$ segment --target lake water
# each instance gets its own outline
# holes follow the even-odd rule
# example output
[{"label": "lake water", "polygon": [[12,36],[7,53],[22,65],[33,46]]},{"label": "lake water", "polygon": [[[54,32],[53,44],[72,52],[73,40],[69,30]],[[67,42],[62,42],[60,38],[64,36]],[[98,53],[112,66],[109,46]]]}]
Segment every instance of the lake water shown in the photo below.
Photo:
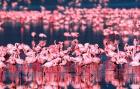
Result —
[{"label": "lake water", "polygon": [[[20,65],[10,65],[5,69],[0,69],[1,80],[0,82],[4,84],[7,88],[8,89],[9,83],[10,85],[13,81],[16,85],[14,86],[29,86],[33,82],[37,83],[39,80],[40,82],[44,81],[43,84],[38,85],[40,88],[37,89],[45,89],[40,87],[45,86],[49,86],[54,87],[50,89],[140,89],[140,67],[131,67],[131,66],[127,64],[123,65],[116,65],[108,61],[109,59],[104,55],[100,58],[103,60],[101,64],[97,65],[98,64],[92,64],[85,66],[77,66],[77,65],[73,63],[69,63],[68,65],[64,66],[59,66],[51,68],[45,69],[44,69],[39,65],[41,64]],[[47,41],[47,45],[53,44],[56,39],[57,42],[62,41],[69,41],[73,39],[74,38],[65,38],[63,34],[67,31],[63,29],[58,30],[60,31],[56,31],[49,29],[47,30],[43,29],[43,24],[39,23],[41,24],[33,25],[31,24],[29,29],[24,28],[21,24],[17,23],[14,24],[10,22],[6,22],[2,27],[4,28],[4,31],[0,33],[0,45],[5,45],[9,43],[15,43],[20,42],[31,45],[32,38],[31,36],[31,32],[35,31],[38,35],[40,33],[44,33],[47,35],[47,39],[44,39]],[[77,30],[80,34],[78,38],[79,42],[82,43],[91,43],[93,44],[98,43],[100,47],[104,48],[103,47],[103,39],[105,38],[102,33],[98,32],[93,32],[91,28],[89,26],[85,31]],[[42,38],[36,37],[35,40],[37,43]],[[133,41],[133,37],[131,37],[129,44]],[[114,36],[110,38],[115,40]],[[124,46],[120,45],[120,49]],[[121,40],[120,36],[118,39]]]}]

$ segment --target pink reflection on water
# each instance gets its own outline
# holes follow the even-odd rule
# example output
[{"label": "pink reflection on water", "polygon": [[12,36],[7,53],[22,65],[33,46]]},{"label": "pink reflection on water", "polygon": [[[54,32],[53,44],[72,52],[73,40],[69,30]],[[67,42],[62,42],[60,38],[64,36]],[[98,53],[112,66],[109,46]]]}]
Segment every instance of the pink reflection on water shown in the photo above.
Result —
[{"label": "pink reflection on water", "polygon": [[[10,65],[6,68],[9,70],[10,75],[9,77],[12,82],[9,86],[8,84],[9,87],[14,85],[18,88],[25,87],[37,88],[36,87],[39,89],[42,87],[53,89],[55,88],[60,89],[58,88],[63,87],[66,88],[70,83],[74,88],[83,89],[101,89],[101,84],[98,83],[102,81],[102,73],[101,69],[103,68],[103,65],[91,64],[82,67],[77,69],[77,66],[75,66],[76,71],[74,74],[70,73],[72,70],[71,67],[67,66],[56,66],[48,68],[42,69],[40,63],[33,63],[31,67],[31,65],[22,65],[23,70],[20,70],[14,65]],[[115,86],[118,88],[116,89],[125,89],[124,85],[130,82],[130,80],[134,84],[130,86],[133,87],[135,89],[134,87],[139,87],[136,85],[140,84],[140,71],[139,73],[140,67],[130,67],[126,65],[123,69],[117,70],[116,71],[112,70],[108,67],[106,67],[105,72],[105,79],[106,83],[110,83]],[[6,84],[4,84],[3,81],[7,79],[6,78],[5,74],[6,70],[4,69],[0,69],[1,82],[0,86],[3,87],[8,85]],[[19,71],[21,71],[25,74],[20,76],[24,77],[22,78],[15,74],[17,73],[18,75]],[[24,85],[19,86],[24,79],[24,82],[25,80]],[[67,69],[68,67],[71,71],[67,71]],[[115,66],[113,69],[116,68]],[[133,76],[130,75],[133,74]],[[25,85],[26,83],[27,85],[27,86]]]}]

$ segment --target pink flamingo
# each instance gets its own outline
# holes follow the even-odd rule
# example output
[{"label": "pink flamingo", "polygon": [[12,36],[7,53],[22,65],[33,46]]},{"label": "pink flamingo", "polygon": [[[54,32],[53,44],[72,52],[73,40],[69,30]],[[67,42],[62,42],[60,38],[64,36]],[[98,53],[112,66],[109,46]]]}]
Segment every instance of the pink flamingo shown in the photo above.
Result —
[{"label": "pink flamingo", "polygon": [[1,60],[0,63],[0,79],[1,77],[0,82],[2,82],[3,78],[3,68],[7,67],[6,66]]},{"label": "pink flamingo", "polygon": [[77,32],[71,32],[71,36],[74,38],[77,38],[79,35],[79,33]]},{"label": "pink flamingo", "polygon": [[33,38],[33,40],[36,35],[36,32],[32,32],[31,35]]},{"label": "pink flamingo", "polygon": [[71,37],[71,34],[69,32],[65,32],[64,35],[68,40],[68,37]]},{"label": "pink flamingo", "polygon": [[132,84],[130,85],[131,89],[139,89],[140,87],[140,85],[138,84]]},{"label": "pink flamingo", "polygon": [[40,32],[39,37],[44,38],[48,37],[43,33],[41,33]]},{"label": "pink flamingo", "polygon": [[0,69],[7,67],[6,66],[4,63],[5,62],[0,61]]},{"label": "pink flamingo", "polygon": [[136,53],[135,56],[132,56],[132,60],[134,60],[129,64],[132,66],[139,66],[140,64],[139,59],[140,61],[140,52],[138,53]]}]

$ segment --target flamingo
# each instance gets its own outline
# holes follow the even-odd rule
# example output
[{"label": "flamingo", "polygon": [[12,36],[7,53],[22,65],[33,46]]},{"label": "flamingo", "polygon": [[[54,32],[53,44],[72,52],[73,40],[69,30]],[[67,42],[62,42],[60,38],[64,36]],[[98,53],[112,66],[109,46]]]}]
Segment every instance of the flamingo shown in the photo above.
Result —
[{"label": "flamingo", "polygon": [[118,64],[122,64],[127,63],[127,60],[124,58],[121,58],[117,59],[116,63]]},{"label": "flamingo", "polygon": [[3,68],[7,67],[6,66],[1,60],[0,62],[0,69]]},{"label": "flamingo", "polygon": [[60,28],[60,23],[56,21],[55,23],[54,21],[54,28],[57,32]]},{"label": "flamingo", "polygon": [[92,89],[101,89],[101,86],[98,84],[96,84],[92,86]]},{"label": "flamingo", "polygon": [[25,59],[25,63],[31,64],[32,63],[36,62],[36,58],[34,57],[28,57],[28,55]]},{"label": "flamingo", "polygon": [[6,87],[6,85],[2,83],[0,83],[0,89],[5,89]]},{"label": "flamingo", "polygon": [[74,38],[77,38],[79,35],[79,33],[77,32],[71,32],[71,36]]},{"label": "flamingo", "polygon": [[69,22],[67,20],[64,25],[64,30],[65,28],[67,32],[68,31],[70,27],[69,24]]},{"label": "flamingo", "polygon": [[26,87],[23,85],[18,85],[17,84],[16,89],[24,89]]},{"label": "flamingo", "polygon": [[42,64],[46,61],[47,61],[47,57],[42,54],[41,54],[37,56],[37,61]]},{"label": "flamingo", "polygon": [[[38,87],[38,86],[35,82],[31,82],[29,86],[33,89],[37,89]],[[22,87],[22,89],[23,89],[23,88]]]},{"label": "flamingo", "polygon": [[46,32],[49,28],[49,24],[45,22],[44,21],[43,28]]},{"label": "flamingo", "polygon": [[31,48],[27,45],[23,45],[23,49],[27,51],[27,50],[31,50]]},{"label": "flamingo", "polygon": [[99,64],[101,60],[99,57],[93,57],[93,59],[92,59],[94,63]]},{"label": "flamingo", "polygon": [[71,34],[69,32],[65,32],[64,35],[66,38],[71,37]]},{"label": "flamingo", "polygon": [[36,36],[36,32],[32,32],[31,35],[33,38]]},{"label": "flamingo", "polygon": [[66,59],[62,60],[62,62],[58,65],[62,66],[67,64],[67,60]]},{"label": "flamingo", "polygon": [[[1,78],[0,82],[2,82],[3,78],[3,68],[7,67],[1,60],[0,63],[0,78]],[[1,88],[1,87],[0,86],[0,88]]]},{"label": "flamingo", "polygon": [[55,89],[50,85],[46,85],[45,84],[44,89]]},{"label": "flamingo", "polygon": [[140,84],[132,84],[130,85],[131,89],[140,89]]},{"label": "flamingo", "polygon": [[43,33],[41,33],[40,32],[39,37],[44,38],[48,37]]},{"label": "flamingo", "polygon": [[46,8],[44,6],[40,6],[42,12],[45,11]]},{"label": "flamingo", "polygon": [[15,60],[17,64],[24,64],[25,62],[25,61],[19,58],[16,58]]},{"label": "flamingo", "polygon": [[113,51],[109,51],[108,49],[107,56],[112,57],[114,57],[117,53]]},{"label": "flamingo", "polygon": [[0,57],[0,61],[5,61],[5,58],[4,57]]},{"label": "flamingo", "polygon": [[129,64],[132,66],[139,66],[140,64],[140,51],[138,54],[137,52],[133,58],[132,56],[132,60],[134,60]]},{"label": "flamingo", "polygon": [[48,68],[53,66],[54,63],[51,61],[52,62],[47,62],[42,66],[44,67],[48,67]]},{"label": "flamingo", "polygon": [[41,41],[43,40],[39,41],[39,44],[38,45],[42,47],[44,47],[46,45],[46,41]]},{"label": "flamingo", "polygon": [[12,54],[6,62],[10,63],[11,64],[15,64],[16,63],[14,55]]},{"label": "flamingo", "polygon": [[[79,26],[80,25],[76,24],[73,26],[73,30],[76,31],[78,30]],[[84,26],[80,27],[81,28]]]},{"label": "flamingo", "polygon": [[132,60],[133,60],[130,64],[130,65],[135,66],[139,66],[140,64],[139,60],[140,62],[140,52],[136,53],[137,40],[135,38],[133,42],[134,46],[132,54]]},{"label": "flamingo", "polygon": [[82,57],[83,56],[79,56],[75,57],[71,57],[71,60],[76,63],[81,64],[83,60]]},{"label": "flamingo", "polygon": [[117,64],[121,64],[121,65],[125,63],[127,63],[127,61],[125,57],[126,56],[125,52],[119,50],[119,47],[117,43],[117,52],[118,50],[117,57],[117,61],[116,62]]},{"label": "flamingo", "polygon": [[0,32],[4,32],[4,28],[0,27]]}]

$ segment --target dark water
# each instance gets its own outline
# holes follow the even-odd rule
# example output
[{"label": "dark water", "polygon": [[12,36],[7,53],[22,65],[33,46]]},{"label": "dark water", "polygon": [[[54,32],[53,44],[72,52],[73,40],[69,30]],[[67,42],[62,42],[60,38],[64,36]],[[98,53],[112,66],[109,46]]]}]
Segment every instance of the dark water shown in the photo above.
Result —
[{"label": "dark water", "polygon": [[[38,37],[39,33],[44,33],[48,36],[47,37],[45,40],[47,41],[47,46],[53,44],[56,39],[56,42],[63,41],[63,42],[66,41],[75,39],[71,37],[69,38],[64,37],[64,32],[76,32],[73,30],[67,30],[63,29],[57,30],[51,29],[53,28],[44,29],[43,26],[42,22],[40,22],[36,24],[29,24],[29,29],[28,29],[24,26],[17,22],[13,23],[15,22],[6,21],[8,22],[5,22],[2,26],[3,30],[4,29],[3,33],[1,30],[0,35],[0,45],[5,45],[9,43],[13,43],[13,44],[18,42],[23,43],[30,45],[31,45],[31,41],[33,40],[31,36],[31,32],[33,32],[33,31],[37,33],[37,37],[36,35],[35,40],[38,44],[39,40],[43,40],[42,39]],[[79,42],[84,44],[85,43],[98,44],[101,48],[105,47],[103,45],[103,41],[105,38],[102,33],[103,32],[98,32],[96,31],[95,33],[94,29],[91,28],[93,27],[88,26],[90,27],[88,27],[84,30],[79,29],[76,31],[80,34],[78,38],[76,38],[80,41]],[[119,48],[122,49],[123,49],[124,44],[123,44],[121,36],[117,35],[119,36],[110,35],[110,40],[115,40],[115,39],[120,41],[119,44]],[[131,45],[133,44],[133,40],[135,37],[131,35],[129,37],[128,44]],[[71,27],[70,29],[72,29]]]},{"label": "dark water", "polygon": [[[54,40],[58,41],[56,42],[68,40],[72,40],[74,38],[70,38],[66,39],[66,37],[64,37],[63,33],[67,31],[65,29],[61,29],[57,31],[50,29],[52,28],[46,29],[48,30],[43,29],[43,24],[41,23],[35,24],[37,25],[31,24],[30,25],[30,29],[26,29],[25,27],[18,23],[13,24],[12,22],[7,22],[1,26],[4,28],[4,32],[1,32],[0,35],[0,42],[1,46],[2,44],[4,45],[10,43],[22,42],[30,45],[32,40],[31,33],[31,32],[35,31],[37,34],[38,35],[40,33],[45,33],[47,36],[47,44],[49,45],[54,43]],[[81,31],[80,28],[78,31],[80,35],[79,35],[78,39],[80,43],[98,43],[102,48],[103,44],[103,41],[104,37],[100,32],[96,33],[92,31],[92,30],[89,26],[85,31]],[[35,38],[36,43],[37,42],[42,39],[37,36]],[[23,32],[20,31],[23,29]],[[69,32],[71,32],[70,30]]]},{"label": "dark water", "polygon": [[[29,86],[30,83],[35,81],[36,83],[37,79],[41,79],[45,79],[45,84],[48,84],[50,82],[60,83],[60,82],[64,83],[65,86],[61,86],[51,85],[57,87],[53,89],[140,89],[140,87],[138,88],[131,88],[132,85],[140,85],[140,67],[132,67],[127,64],[122,66],[118,66],[108,61],[106,56],[104,54],[102,57],[103,63],[99,65],[93,64],[91,64],[87,66],[81,66],[79,67],[74,64],[70,64],[69,66],[64,66],[51,68],[49,69],[45,69],[45,73],[41,67],[32,65],[27,65],[28,72],[25,72],[25,65],[18,65],[11,67],[10,66],[6,69],[3,70],[3,74],[1,71],[0,75],[4,77],[1,80],[5,85],[10,84],[14,81],[17,85],[24,85]],[[0,45],[5,45],[9,43],[13,43],[13,44],[18,42],[23,43],[21,42],[31,45],[31,41],[33,40],[31,36],[31,32],[35,31],[37,34],[41,33],[45,33],[47,36],[47,45],[53,44],[56,39],[57,42],[62,41],[71,40],[74,38],[65,38],[63,34],[67,31],[63,29],[58,30],[60,31],[55,31],[51,29],[51,28],[47,30],[43,29],[43,24],[41,23],[35,25],[33,24],[30,25],[30,29],[27,29],[20,24],[18,23],[14,24],[10,22],[6,22],[2,27],[4,28],[4,31],[0,33]],[[103,41],[105,37],[99,32],[93,32],[91,28],[89,27],[84,31],[78,30],[79,34],[80,34],[78,38],[79,42],[82,43],[91,43],[93,44],[98,43],[100,47],[104,48],[103,47]],[[35,40],[37,42],[42,39],[37,36],[36,35]],[[28,81],[26,79],[28,73],[28,78],[32,78]],[[120,41],[120,48],[124,48],[123,47]],[[131,37],[130,42],[130,44],[133,39],[133,37]],[[117,38],[111,37],[112,40]],[[13,68],[13,69],[9,71],[9,68]],[[117,39],[121,40],[120,36]],[[41,85],[39,86],[43,86],[45,85]],[[17,82],[15,81],[18,80]]]}]

